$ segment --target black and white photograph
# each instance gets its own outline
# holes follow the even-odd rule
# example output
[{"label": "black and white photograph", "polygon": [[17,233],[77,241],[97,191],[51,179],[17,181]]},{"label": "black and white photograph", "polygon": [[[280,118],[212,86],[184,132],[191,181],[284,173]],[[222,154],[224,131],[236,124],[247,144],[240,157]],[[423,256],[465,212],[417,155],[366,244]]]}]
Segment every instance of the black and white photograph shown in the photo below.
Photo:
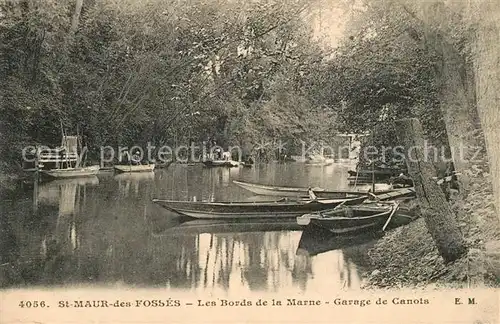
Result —
[{"label": "black and white photograph", "polygon": [[326,323],[333,319],[347,323],[400,323],[410,318],[421,323],[498,323],[500,275],[500,8],[499,0],[0,0],[0,323]]}]

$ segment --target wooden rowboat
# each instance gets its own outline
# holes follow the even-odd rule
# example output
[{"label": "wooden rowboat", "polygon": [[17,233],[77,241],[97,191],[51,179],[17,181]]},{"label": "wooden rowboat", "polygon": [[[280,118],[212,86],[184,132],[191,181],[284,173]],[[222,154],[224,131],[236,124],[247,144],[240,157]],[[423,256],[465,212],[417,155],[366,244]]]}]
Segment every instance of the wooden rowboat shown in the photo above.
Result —
[{"label": "wooden rowboat", "polygon": [[180,215],[201,219],[228,219],[281,218],[291,218],[299,216],[309,212],[314,212],[324,210],[331,209],[341,204],[348,205],[361,204],[368,196],[360,196],[346,199],[314,200],[289,200],[285,199],[272,202],[202,202],[176,201],[157,199],[153,199],[153,202],[163,207]]},{"label": "wooden rowboat", "polygon": [[377,232],[382,230],[391,221],[393,216],[399,218],[399,222],[409,222],[417,217],[404,212],[397,214],[399,207],[397,204],[386,204],[366,204],[354,206],[343,206],[337,209],[307,214],[297,217],[297,223],[302,226],[315,226],[329,231],[335,234],[350,234],[363,232],[364,233]]},{"label": "wooden rowboat", "polygon": [[208,160],[201,162],[207,167],[237,167],[239,166],[239,162],[230,160]]},{"label": "wooden rowboat", "polygon": [[325,166],[333,164],[335,162],[334,159],[330,158],[328,158],[320,154],[315,155],[309,156],[308,156],[305,161],[305,164],[313,166]]},{"label": "wooden rowboat", "polygon": [[[258,195],[287,197],[307,197],[309,188],[299,187],[293,187],[277,186],[265,185],[233,180],[235,184]],[[356,191],[327,191],[321,188],[313,188],[314,192],[319,198],[338,199],[365,195],[372,186]],[[383,188],[387,190],[377,191],[377,194],[391,192],[392,190],[390,186]]]},{"label": "wooden rowboat", "polygon": [[326,166],[331,165],[335,162],[334,159],[324,159],[322,160],[306,160],[305,163],[306,165],[315,166]]},{"label": "wooden rowboat", "polygon": [[93,166],[77,168],[54,169],[46,170],[39,171],[44,175],[54,179],[78,178],[79,177],[91,177],[95,176],[99,172],[100,166],[96,165]]},{"label": "wooden rowboat", "polygon": [[149,164],[145,165],[115,165],[114,167],[115,171],[120,173],[131,172],[150,172],[154,171],[155,167],[155,164]]},{"label": "wooden rowboat", "polygon": [[354,177],[371,179],[373,177],[377,180],[384,180],[393,177],[398,176],[402,173],[406,173],[406,170],[395,169],[391,169],[387,168],[388,169],[378,169],[372,170],[364,169],[356,171],[352,170],[348,171],[349,176]]}]

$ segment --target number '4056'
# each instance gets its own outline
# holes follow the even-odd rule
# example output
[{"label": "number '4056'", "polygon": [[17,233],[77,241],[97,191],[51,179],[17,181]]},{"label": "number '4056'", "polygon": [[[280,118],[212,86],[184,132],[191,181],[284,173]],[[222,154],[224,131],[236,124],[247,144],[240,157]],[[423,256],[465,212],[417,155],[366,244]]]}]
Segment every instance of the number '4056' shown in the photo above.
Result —
[{"label": "number '4056'", "polygon": [[29,308],[46,307],[46,305],[45,301],[20,301],[19,306],[19,307],[24,308]]}]

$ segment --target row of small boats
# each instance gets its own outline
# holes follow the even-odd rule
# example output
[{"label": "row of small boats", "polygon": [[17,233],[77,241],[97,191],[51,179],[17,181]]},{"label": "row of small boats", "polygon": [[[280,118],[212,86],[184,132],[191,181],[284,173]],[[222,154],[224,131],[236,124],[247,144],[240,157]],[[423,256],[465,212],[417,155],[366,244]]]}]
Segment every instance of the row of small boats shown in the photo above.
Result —
[{"label": "row of small boats", "polygon": [[267,201],[243,202],[178,201],[161,199],[154,199],[153,202],[162,207],[181,216],[193,219],[204,220],[250,221],[259,220],[287,219],[294,218],[299,226],[311,226],[320,227],[336,234],[352,233],[362,231],[385,230],[391,221],[397,218],[399,223],[407,223],[416,218],[416,214],[401,207],[395,200],[414,196],[415,192],[412,188],[404,188],[393,190],[387,190],[376,195],[372,193],[361,191],[327,191],[320,188],[313,189],[309,188],[281,187],[234,181],[235,184],[256,194],[271,196],[281,196],[281,198]]},{"label": "row of small boats", "polygon": [[214,202],[192,201],[178,201],[155,199],[152,201],[163,207],[184,216],[201,219],[232,219],[237,218],[241,219],[264,218],[288,218],[300,216],[306,213],[311,212],[325,210],[334,208],[341,204],[358,204],[367,199],[367,196],[362,196],[353,198],[339,199],[320,199],[316,200],[306,199],[293,199],[284,198],[279,200],[267,201],[243,202]]},{"label": "row of small boats", "polygon": [[[97,175],[102,169],[97,165],[92,165],[94,166],[69,168],[61,168],[45,170],[40,170],[41,173],[49,178],[54,179],[76,178],[83,177],[89,177]],[[108,170],[113,170],[117,173],[128,173],[147,172],[151,172],[155,170],[155,167],[162,168],[168,167],[172,162],[170,161],[166,163],[157,165],[153,163],[141,165],[115,165]],[[229,160],[207,160],[202,163],[207,167],[239,167],[237,166],[250,167],[254,164]],[[191,163],[186,163],[187,165],[191,165]]]},{"label": "row of small boats", "polygon": [[[210,167],[236,167],[240,166],[247,167],[252,167],[254,163],[246,161],[237,161],[225,159],[218,159],[220,160],[213,159],[203,160],[202,162],[205,166]],[[306,165],[317,166],[326,166],[331,165],[336,161],[332,158],[327,158],[321,155],[315,155],[311,156],[308,156],[305,161],[304,161]],[[289,158],[283,161],[296,161],[290,158]]]},{"label": "row of small boats", "polygon": [[[49,178],[56,179],[76,178],[83,177],[88,177],[95,176],[99,173],[100,169],[100,165],[92,165],[94,166],[71,168],[65,168],[44,170],[40,170],[41,174]],[[155,164],[148,164],[144,165],[115,165],[113,168],[116,173],[147,172],[152,172],[155,168]]]}]

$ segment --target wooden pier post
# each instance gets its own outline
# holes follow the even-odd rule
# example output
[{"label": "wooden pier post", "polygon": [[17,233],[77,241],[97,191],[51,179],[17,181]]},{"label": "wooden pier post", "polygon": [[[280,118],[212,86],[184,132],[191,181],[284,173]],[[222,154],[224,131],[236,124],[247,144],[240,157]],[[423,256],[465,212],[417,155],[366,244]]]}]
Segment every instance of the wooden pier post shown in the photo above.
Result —
[{"label": "wooden pier post", "polygon": [[38,196],[39,176],[40,178],[39,169],[39,160],[40,148],[36,147],[35,158],[35,171],[33,177],[34,186],[33,189],[33,213],[37,215],[38,209]]},{"label": "wooden pier post", "polygon": [[467,252],[467,248],[461,232],[460,232],[456,218],[449,205],[441,188],[433,178],[436,176],[433,161],[426,160],[427,154],[424,153],[424,137],[422,127],[418,119],[415,118],[396,120],[396,131],[399,143],[404,147],[405,156],[409,174],[413,180],[422,216],[440,254],[446,262],[454,261],[459,258]]}]

